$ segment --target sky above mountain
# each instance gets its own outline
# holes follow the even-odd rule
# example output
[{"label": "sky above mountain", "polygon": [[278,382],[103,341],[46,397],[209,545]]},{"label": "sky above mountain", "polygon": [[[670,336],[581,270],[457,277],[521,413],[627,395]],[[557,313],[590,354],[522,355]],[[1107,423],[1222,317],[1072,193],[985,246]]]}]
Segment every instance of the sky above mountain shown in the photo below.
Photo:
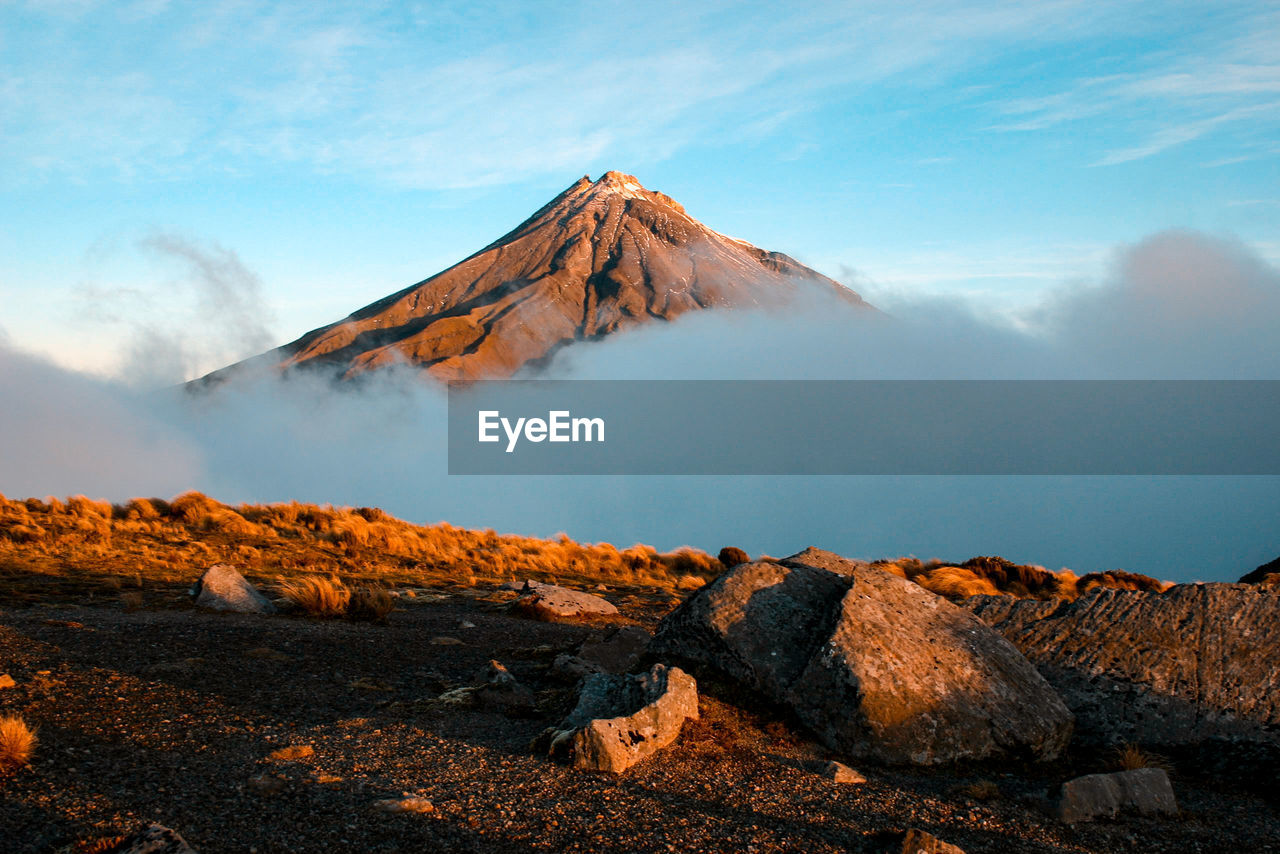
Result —
[{"label": "sky above mountain", "polygon": [[745,3],[177,3],[64,1],[0,3],[0,256],[0,337],[65,365],[111,375],[130,363],[129,353],[183,338],[189,376],[293,338],[457,261],[503,233],[580,176],[617,168],[670,195],[712,228],[788,254],[882,302],[904,293],[962,297],[990,313],[1015,314],[1065,284],[1103,280],[1116,254],[1167,228],[1192,229],[1233,241],[1262,263],[1280,263],[1280,11],[1273,3],[981,2],[814,3],[783,15],[776,5]]}]

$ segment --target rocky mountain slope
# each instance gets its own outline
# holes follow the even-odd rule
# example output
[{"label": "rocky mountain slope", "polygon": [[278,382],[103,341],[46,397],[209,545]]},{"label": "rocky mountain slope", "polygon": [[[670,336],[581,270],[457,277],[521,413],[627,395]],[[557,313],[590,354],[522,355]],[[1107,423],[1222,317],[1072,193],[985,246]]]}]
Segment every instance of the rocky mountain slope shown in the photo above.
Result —
[{"label": "rocky mountain slope", "polygon": [[[407,363],[442,381],[508,377],[523,367],[545,361],[560,347],[656,320],[670,320],[695,309],[778,305],[805,289],[831,294],[853,306],[870,308],[857,294],[783,254],[766,251],[714,231],[688,216],[682,206],[666,195],[647,190],[632,176],[610,171],[594,182],[584,176],[506,236],[452,267],[251,361],[280,368],[323,367],[347,380],[378,367]],[[205,381],[223,379],[245,362],[207,376]]]}]

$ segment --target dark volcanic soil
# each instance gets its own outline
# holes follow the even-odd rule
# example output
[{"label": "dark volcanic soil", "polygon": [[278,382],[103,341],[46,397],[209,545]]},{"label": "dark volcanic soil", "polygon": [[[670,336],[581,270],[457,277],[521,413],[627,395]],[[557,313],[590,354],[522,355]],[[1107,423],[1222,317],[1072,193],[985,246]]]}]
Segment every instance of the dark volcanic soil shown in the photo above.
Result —
[{"label": "dark volcanic soil", "polygon": [[[573,647],[598,627],[535,622],[506,614],[500,602],[481,593],[422,594],[392,614],[387,625],[207,614],[185,608],[126,612],[117,605],[38,607],[0,612],[0,673],[11,673],[18,685],[0,691],[0,714],[20,713],[41,728],[34,764],[0,781],[0,852],[50,852],[73,842],[121,833],[144,821],[172,826],[200,852],[373,851],[886,851],[907,828],[919,827],[972,852],[1280,852],[1280,819],[1273,804],[1180,767],[1173,780],[1184,814],[1175,821],[1132,819],[1070,828],[1047,815],[1043,798],[1063,777],[1107,769],[1105,757],[1076,755],[1052,768],[971,767],[926,771],[859,766],[869,783],[841,787],[803,768],[826,753],[763,711],[749,711],[703,692],[701,721],[689,724],[677,744],[618,778],[569,770],[529,754],[528,742],[572,705],[572,688],[549,679],[547,668],[556,653]],[[432,702],[442,691],[464,684],[490,659],[498,659],[540,695],[536,716],[515,717]],[[431,801],[430,813],[387,813],[373,804],[408,794]],[[980,803],[958,790],[981,779],[997,783],[999,796]],[[628,616],[651,626],[656,607],[618,599]],[[308,745],[315,753],[298,759],[270,758],[274,750]],[[438,637],[458,638],[463,644],[431,643]]]}]

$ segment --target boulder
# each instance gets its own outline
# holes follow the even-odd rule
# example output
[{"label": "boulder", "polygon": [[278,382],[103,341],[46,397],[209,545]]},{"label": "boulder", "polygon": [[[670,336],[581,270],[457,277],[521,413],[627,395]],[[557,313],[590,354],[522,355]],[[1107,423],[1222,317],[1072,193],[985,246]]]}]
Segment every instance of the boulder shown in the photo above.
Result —
[{"label": "boulder", "polygon": [[1072,733],[1072,715],[1034,667],[1005,639],[965,611],[913,583],[853,560],[833,571],[801,562],[830,554],[811,551],[777,562],[761,560],[734,568],[694,595],[661,623],[648,652],[741,682],[788,708],[828,747],[846,756],[896,763],[928,764],[1003,756],[1051,759],[1060,753]]},{"label": "boulder", "polygon": [[526,582],[521,595],[513,604],[515,609],[536,618],[551,621],[558,619],[617,615],[617,608],[611,603],[599,596],[554,585],[531,582]]},{"label": "boulder", "polygon": [[118,854],[197,854],[177,832],[158,824],[152,824],[126,837],[109,850]]},{"label": "boulder", "polygon": [[1180,584],[1162,593],[1093,589],[1073,602],[1015,600],[1008,597],[972,597],[961,604],[1002,633],[1032,661],[1077,716],[1077,739],[1099,745],[1141,744],[1173,746],[1197,744],[1210,739],[1274,745],[1280,744],[1280,590],[1242,584]]},{"label": "boulder", "polygon": [[900,850],[901,854],[965,854],[964,850],[956,846],[945,842],[932,835],[917,829],[910,829],[904,836]]},{"label": "boulder", "polygon": [[790,566],[763,559],[734,567],[693,595],[661,621],[649,649],[652,655],[686,662],[735,680],[780,701],[829,636],[841,598],[848,590],[848,580],[826,570],[803,565]]},{"label": "boulder", "polygon": [[1158,768],[1140,768],[1121,772],[1089,775],[1073,779],[1063,784],[1057,812],[1060,819],[1068,823],[1086,822],[1099,818],[1113,818],[1124,812],[1135,812],[1144,816],[1176,816],[1179,810],[1166,772]]},{"label": "boulder", "polygon": [[535,749],[576,768],[619,773],[671,743],[678,737],[685,720],[698,718],[698,697],[695,679],[678,668],[656,663],[648,672],[637,675],[592,674],[585,679],[575,708],[558,727],[546,730],[535,742]]},{"label": "boulder", "polygon": [[233,567],[226,564],[217,564],[210,567],[195,584],[190,591],[197,607],[218,611],[229,611],[243,613],[274,614],[277,610],[274,604],[264,596]]}]

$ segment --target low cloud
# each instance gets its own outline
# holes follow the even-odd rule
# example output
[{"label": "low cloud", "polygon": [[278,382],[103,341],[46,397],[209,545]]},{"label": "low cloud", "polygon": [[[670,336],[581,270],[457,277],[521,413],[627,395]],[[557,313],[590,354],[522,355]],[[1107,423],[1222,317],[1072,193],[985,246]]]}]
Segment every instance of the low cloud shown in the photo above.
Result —
[{"label": "low cloud", "polygon": [[[170,496],[194,487],[228,502],[296,500],[379,506],[405,518],[544,535],[563,530],[576,538],[673,547],[686,543],[713,550],[730,543],[756,553],[784,554],[814,543],[863,558],[910,553],[956,559],[987,553],[1083,571],[1121,567],[1176,580],[1233,578],[1274,555],[1273,522],[1280,509],[1277,478],[691,477],[451,477],[447,475],[444,393],[409,370],[391,370],[339,395],[319,377],[257,373],[198,396],[172,389],[142,394],[125,385],[67,371],[0,345],[0,490],[11,496],[84,493],[117,501],[140,495]],[[551,373],[579,378],[1280,378],[1280,362],[1268,333],[1280,327],[1280,273],[1240,243],[1190,232],[1165,232],[1118,251],[1111,267],[1098,281],[1067,286],[1023,318],[994,318],[964,300],[926,298],[879,300],[884,314],[859,312],[842,303],[801,303],[785,313],[706,312],[562,350]],[[254,308],[230,255],[189,256],[167,244],[164,253],[182,261],[210,310],[255,340]],[[910,418],[910,413],[871,413],[871,417]]]},{"label": "low cloud", "polygon": [[782,315],[747,312],[689,314],[669,326],[649,325],[628,334],[562,350],[551,370],[577,378],[836,379],[1280,379],[1280,351],[1272,342],[1280,325],[1280,272],[1239,241],[1183,230],[1170,230],[1117,250],[1107,273],[1100,280],[1064,285],[1035,307],[1013,315],[995,313],[966,297],[878,292],[866,283],[857,284],[884,313],[864,313],[835,299],[810,296]]}]

